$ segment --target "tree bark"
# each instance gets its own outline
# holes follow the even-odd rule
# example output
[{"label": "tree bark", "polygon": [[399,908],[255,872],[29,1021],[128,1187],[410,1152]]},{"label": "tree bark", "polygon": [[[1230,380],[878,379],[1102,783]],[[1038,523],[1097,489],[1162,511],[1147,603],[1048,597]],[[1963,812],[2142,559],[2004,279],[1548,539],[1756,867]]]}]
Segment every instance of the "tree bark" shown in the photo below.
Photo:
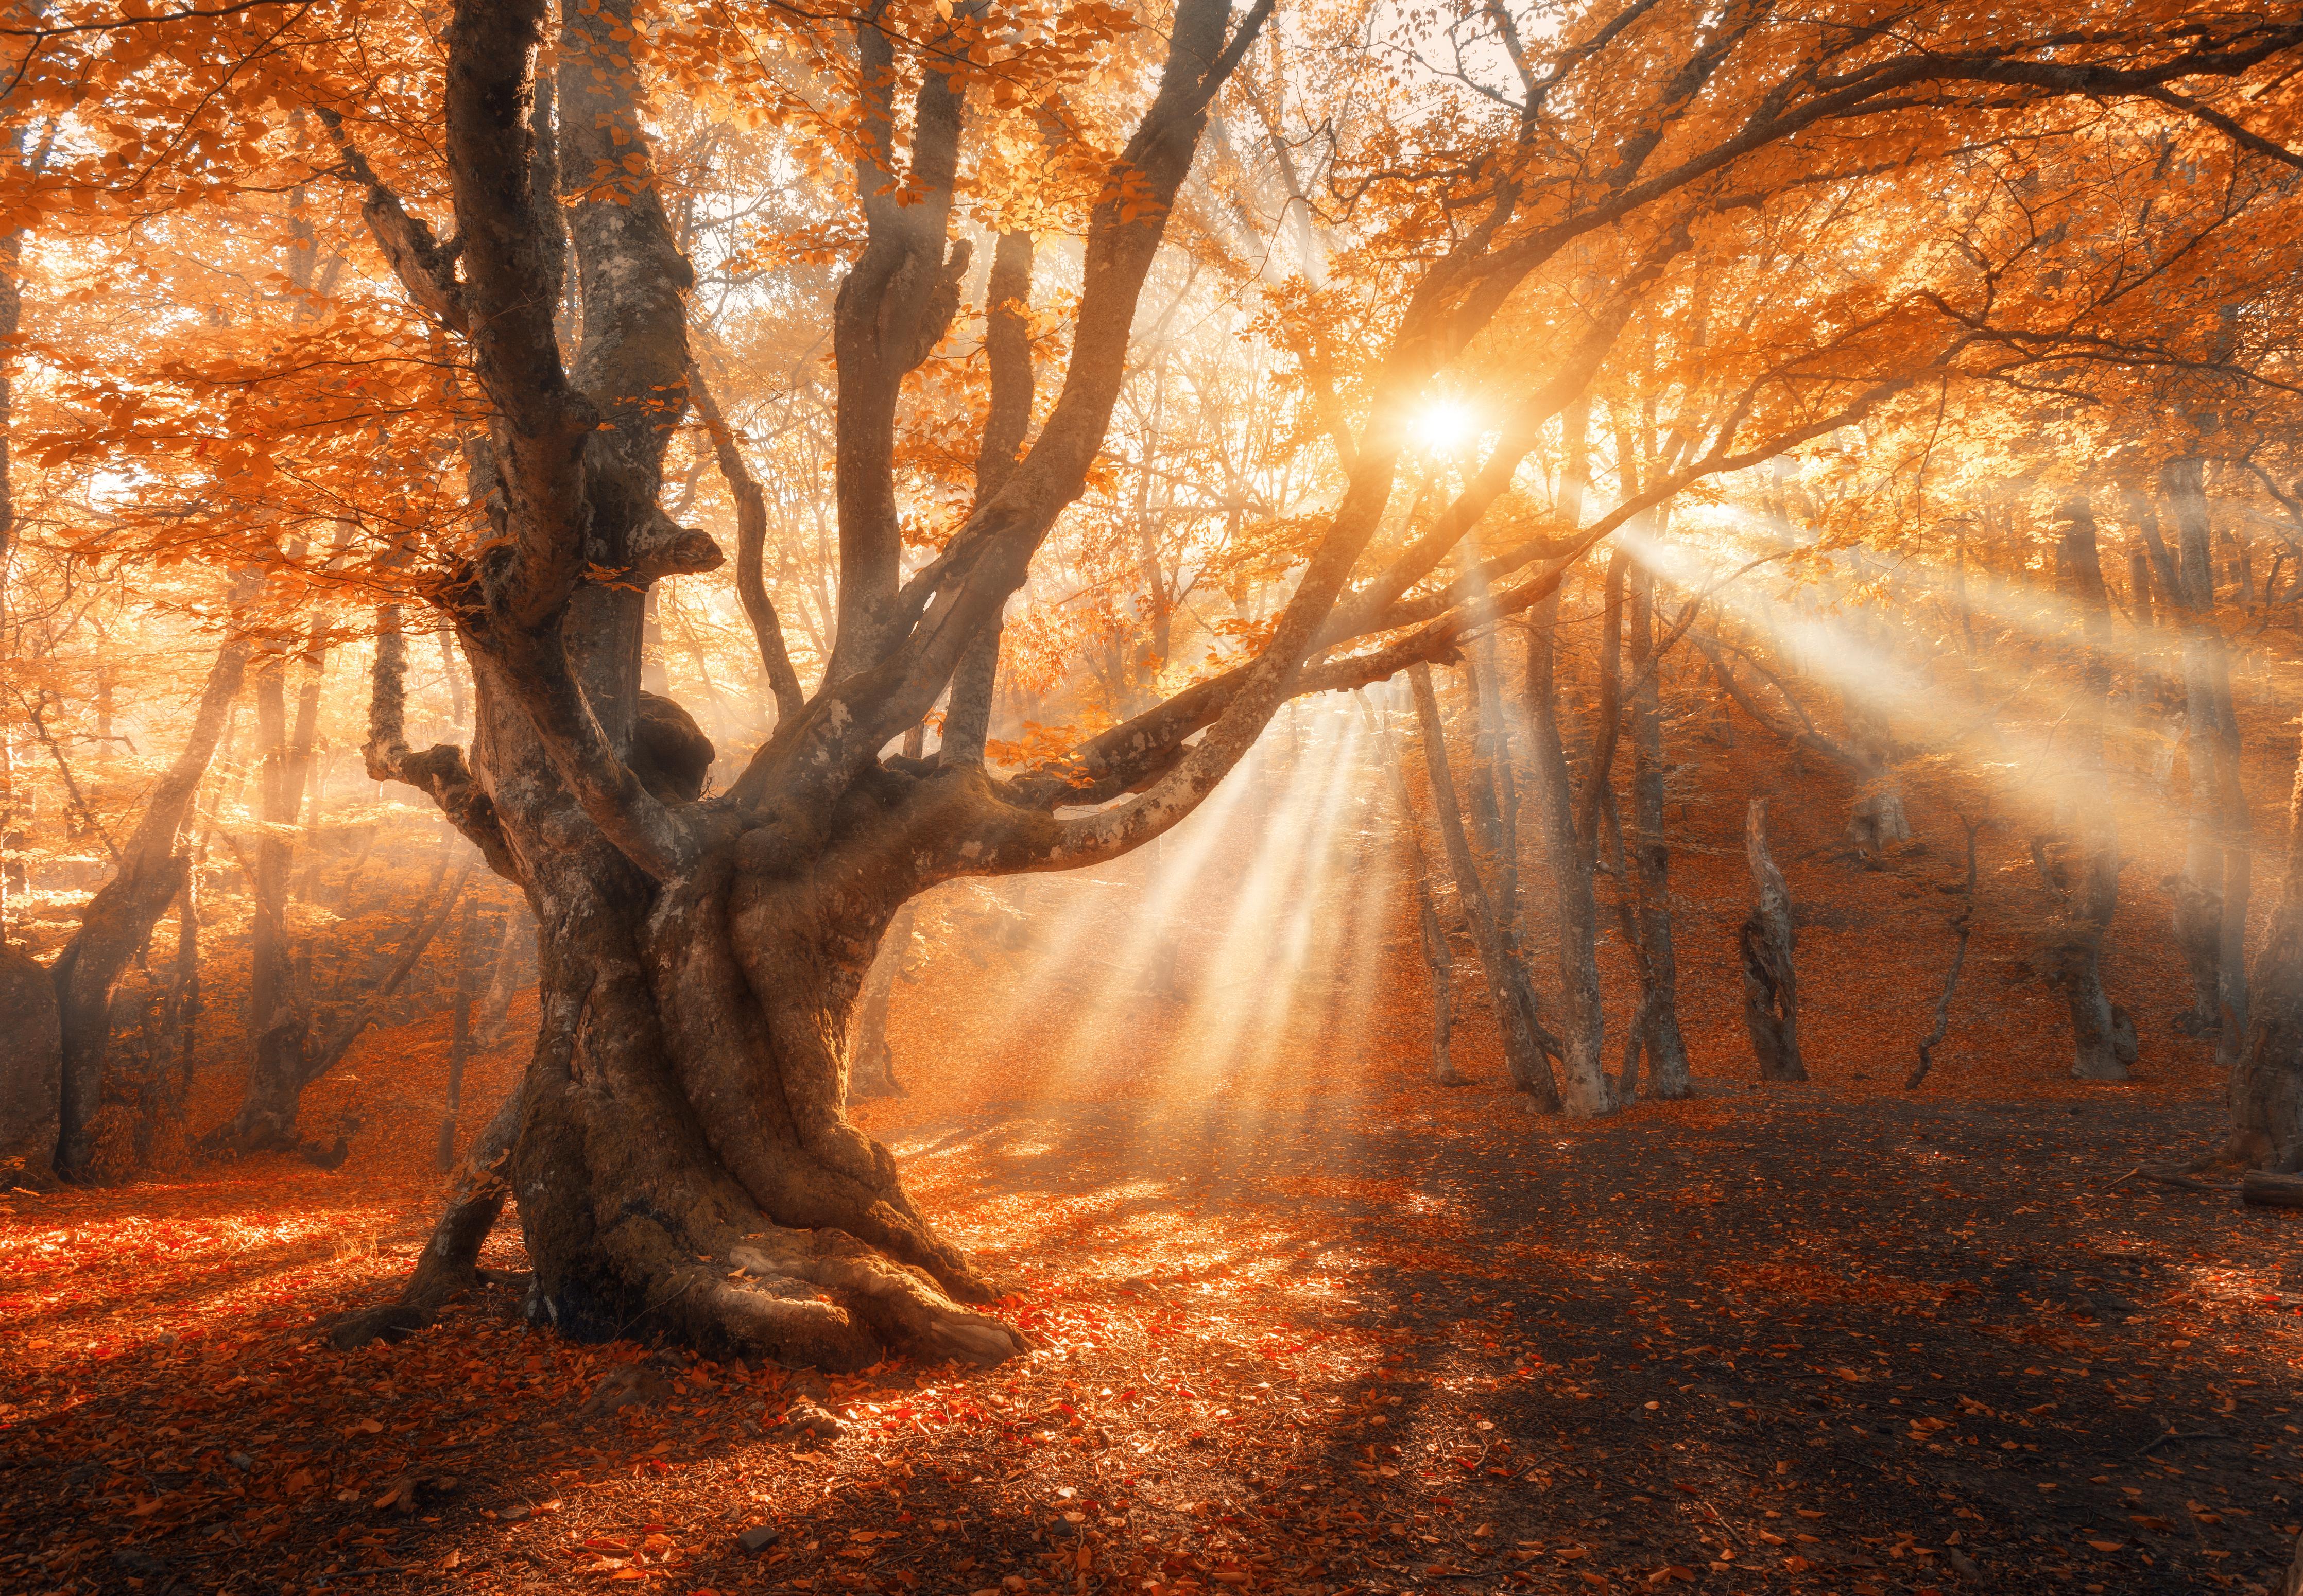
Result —
[{"label": "tree bark", "polygon": [[[976,502],[989,501],[1012,475],[1029,431],[1036,381],[1032,354],[1029,310],[1034,247],[1031,232],[1018,230],[1000,234],[986,287],[986,352],[991,394],[974,469]],[[995,615],[959,659],[950,687],[939,756],[948,764],[983,765],[996,693],[1001,634],[1000,618]]]},{"label": "tree bark", "polygon": [[[850,1047],[851,1066],[847,1096],[852,1099],[907,1096],[898,1079],[888,1027],[893,988],[911,953],[916,904],[907,900],[896,914],[866,976],[857,1011],[855,1037]],[[924,753],[924,726],[916,724],[906,735],[902,751],[907,760],[920,760]]]},{"label": "tree bark", "polygon": [[913,937],[915,905],[908,902],[898,911],[867,974],[859,1005],[849,1090],[850,1098],[873,1098],[906,1096],[897,1075],[888,1025],[894,985],[902,974]]},{"label": "tree bark", "polygon": [[1795,934],[1788,886],[1768,852],[1766,831],[1767,800],[1754,798],[1747,814],[1746,853],[1757,891],[1757,903],[1739,931],[1747,1025],[1763,1081],[1794,1082],[1807,1079],[1797,1037],[1797,991],[1794,964]]}]

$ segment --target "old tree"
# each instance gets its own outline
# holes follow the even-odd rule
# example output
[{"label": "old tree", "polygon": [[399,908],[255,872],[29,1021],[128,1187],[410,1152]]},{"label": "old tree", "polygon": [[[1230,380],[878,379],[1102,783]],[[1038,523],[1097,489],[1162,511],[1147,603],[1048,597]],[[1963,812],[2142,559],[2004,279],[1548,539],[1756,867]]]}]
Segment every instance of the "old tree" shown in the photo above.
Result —
[{"label": "old tree", "polygon": [[[423,539],[367,508],[353,478],[315,517],[360,526],[337,585],[382,597],[367,769],[423,790],[529,902],[540,930],[541,1025],[525,1081],[477,1144],[403,1298],[337,1327],[342,1344],[416,1325],[472,1279],[481,1242],[514,1197],[533,1271],[529,1316],[588,1336],[634,1323],[713,1348],[846,1369],[896,1350],[996,1362],[1022,1343],[982,1306],[999,1294],[907,1196],[890,1155],[848,1121],[848,1022],[877,945],[908,900],[952,878],[1074,869],[1141,847],[1193,812],[1292,696],[1384,680],[1523,612],[1544,629],[1564,575],[1613,532],[1708,476],[1750,467],[2006,357],[1984,256],[1945,252],[1953,277],[1797,305],[1767,302],[1759,271],[1787,230],[1866,226],[1851,196],[1885,172],[2000,201],[1987,152],[2070,132],[2059,107],[2153,103],[2211,142],[2256,139],[2216,105],[2296,49],[2303,29],[2232,13],[2110,6],[2055,20],[1931,4],[1480,6],[1405,23],[1393,49],[1367,46],[1363,12],[1179,0],[1169,10],[885,3],[857,11],[460,0],[449,11],[255,4],[79,28],[28,22],[21,81],[63,106],[95,80],[119,110],[82,118],[66,177],[90,203],[190,206],[218,188],[288,194],[397,284],[421,332],[377,331],[376,361],[460,371],[476,402],[427,410],[430,458],[478,509],[456,539]],[[1296,214],[1350,245],[1273,335],[1292,350],[1332,488],[1294,528],[1283,599],[1235,659],[1059,756],[995,770],[985,760],[1004,614],[1062,517],[1095,480],[1158,263],[1212,130],[1268,109],[1272,83],[1293,78],[1368,109]],[[651,97],[675,84],[738,108],[816,118],[844,165],[855,216],[826,339],[836,369],[836,613],[817,681],[802,684],[761,581],[762,495],[690,349],[694,272],[656,172]],[[721,550],[665,508],[667,449],[700,419],[738,507],[737,580],[779,711],[772,733],[724,791],[703,790],[713,752],[685,710],[641,688],[646,589],[721,564]],[[1638,487],[1593,517],[1532,513],[1521,478],[1632,327],[1690,350],[1682,418]],[[968,504],[932,542],[909,536],[898,455],[913,378],[974,294],[981,297],[986,381]],[[1515,1081],[1545,1106],[1605,1113],[1613,1102],[1591,1024],[1548,1039],[1529,998],[1498,1004]],[[408,745],[402,627],[451,626],[477,689],[469,748]],[[1478,366],[1500,416],[1481,456],[1444,492],[1407,473],[1412,417],[1436,384]],[[1054,338],[1033,306],[1034,239],[1070,231],[1079,253]],[[224,563],[286,559],[261,491],[243,491],[241,534],[207,552]],[[308,435],[382,439],[382,378]],[[1153,71],[1087,85],[1090,65],[1120,39]],[[311,381],[280,355],[234,391]],[[1573,846],[1574,818],[1557,803],[1545,833]],[[266,452],[299,446],[278,415]]]}]

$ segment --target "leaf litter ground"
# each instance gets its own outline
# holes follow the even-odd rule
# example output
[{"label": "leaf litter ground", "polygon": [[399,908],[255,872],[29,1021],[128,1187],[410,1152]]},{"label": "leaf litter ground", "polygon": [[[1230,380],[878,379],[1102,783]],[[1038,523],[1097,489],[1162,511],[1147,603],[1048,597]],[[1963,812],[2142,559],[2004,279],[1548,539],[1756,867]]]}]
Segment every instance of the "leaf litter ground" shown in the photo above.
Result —
[{"label": "leaf litter ground", "polygon": [[[896,1363],[846,1379],[704,1365],[634,1341],[580,1348],[522,1326],[509,1292],[479,1292],[408,1343],[341,1355],[313,1345],[311,1323],[392,1289],[426,1231],[445,1021],[373,1037],[309,1105],[373,1127],[338,1172],[270,1159],[124,1189],[10,1197],[0,1228],[0,1588],[41,1591],[556,1591],[631,1583],[679,1592],[2266,1592],[2298,1533],[2295,1220],[2128,1175],[2214,1139],[2210,1050],[2150,1028],[2139,1083],[2111,1089],[2063,1080],[2050,994],[2011,977],[1964,998],[1936,1080],[1914,1098],[1891,1090],[1929,1001],[1903,974],[1943,955],[1940,856],[1873,872],[1832,863],[1823,813],[1785,824],[1795,889],[1866,934],[1806,937],[1816,1085],[1753,1090],[1724,1004],[1742,895],[1725,811],[1679,878],[1700,1096],[1585,1126],[1537,1118],[1497,1089],[1492,1035],[1469,1021],[1457,1056],[1481,1084],[1445,1094],[1421,1084],[1427,1003],[1387,846],[1350,825],[1260,864],[1224,844],[1033,891],[1026,923],[1013,899],[955,894],[924,916],[938,953],[898,995],[896,1043],[912,1095],[858,1110],[953,1235],[1007,1281],[1033,1355],[991,1372]],[[466,1100],[486,1104],[517,1076],[517,1043],[479,1060]],[[780,1423],[803,1397],[839,1415],[841,1434],[794,1439]],[[1185,869],[1230,871],[1223,893],[1166,893],[1159,884]],[[1171,981],[1153,952],[1181,914],[1186,937]],[[2168,1010],[2140,962],[2114,982]],[[523,1266],[511,1225],[484,1261]],[[1008,1001],[970,1009],[987,978]]]}]

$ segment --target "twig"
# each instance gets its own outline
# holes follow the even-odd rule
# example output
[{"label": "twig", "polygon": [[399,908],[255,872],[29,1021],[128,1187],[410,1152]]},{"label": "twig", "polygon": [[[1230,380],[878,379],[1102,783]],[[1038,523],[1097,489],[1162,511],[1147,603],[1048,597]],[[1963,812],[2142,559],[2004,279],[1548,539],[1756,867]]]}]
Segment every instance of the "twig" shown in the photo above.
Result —
[{"label": "twig", "polygon": [[2134,1455],[2137,1459],[2144,1457],[2165,1442],[2229,1439],[2225,1432],[2207,1432],[2181,1433],[2171,1428]]},{"label": "twig", "polygon": [[44,689],[38,702],[26,699],[20,690],[16,693],[39,741],[49,750],[60,773],[73,807],[79,811],[83,824],[96,832],[117,868],[121,863],[121,853],[107,831],[85,798],[58,741],[47,728],[42,711],[47,695]]},{"label": "twig", "polygon": [[2238,1184],[2223,1184],[2202,1181],[2182,1175],[2145,1170],[2138,1172],[2146,1180],[2187,1190],[2223,1193],[2237,1193],[2240,1189]]},{"label": "twig", "polygon": [[675,1300],[695,1283],[695,1278],[692,1274],[672,1292],[659,1301],[648,1304],[620,1327],[609,1340],[620,1340],[628,1331],[642,1318]]}]

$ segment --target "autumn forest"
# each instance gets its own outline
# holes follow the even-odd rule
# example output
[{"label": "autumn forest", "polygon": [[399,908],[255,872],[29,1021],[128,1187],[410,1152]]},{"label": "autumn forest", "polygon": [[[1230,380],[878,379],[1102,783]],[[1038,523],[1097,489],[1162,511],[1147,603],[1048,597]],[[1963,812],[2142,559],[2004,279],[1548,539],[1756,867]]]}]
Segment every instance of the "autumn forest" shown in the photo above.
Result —
[{"label": "autumn forest", "polygon": [[2163,0],[0,0],[0,1589],[45,1592],[774,1592],[984,1596],[2303,1592],[2303,13]]}]

